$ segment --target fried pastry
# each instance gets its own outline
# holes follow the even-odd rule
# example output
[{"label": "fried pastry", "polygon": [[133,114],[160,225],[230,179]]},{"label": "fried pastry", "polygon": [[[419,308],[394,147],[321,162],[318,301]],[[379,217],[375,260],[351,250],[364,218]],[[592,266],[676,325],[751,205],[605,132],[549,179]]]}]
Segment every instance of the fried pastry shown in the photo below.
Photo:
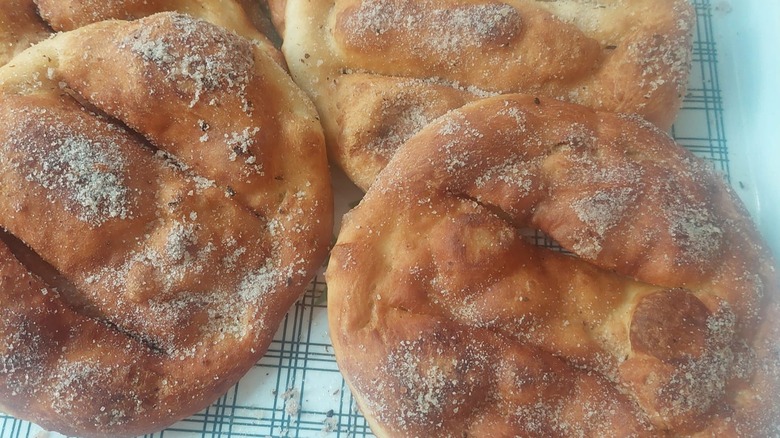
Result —
[{"label": "fried pastry", "polygon": [[690,67],[694,14],[688,0],[529,1],[521,0],[272,0],[268,2],[277,26],[283,30],[283,51],[295,81],[311,95],[321,113],[331,156],[361,188],[366,189],[399,145],[433,119],[472,100],[495,94],[517,92],[557,98],[608,111],[638,114],[665,130],[671,126],[685,91]]},{"label": "fried pastry", "polygon": [[0,410],[50,429],[77,436],[132,436],[156,431],[207,406],[231,386],[263,355],[287,310],[300,295],[325,258],[331,237],[332,200],[323,133],[312,104],[269,53],[249,41],[210,23],[179,14],[163,13],[132,22],[106,21],[55,36],[22,53],[0,70],[0,391]]},{"label": "fried pastry", "polygon": [[[615,115],[551,99],[508,94],[471,103],[429,124],[399,150],[360,203],[346,218],[327,269],[330,332],[339,366],[373,430],[379,437],[426,436],[448,437],[485,436],[591,437],[658,436],[774,436],[780,421],[780,321],[777,278],[773,260],[738,199],[712,167],[683,149],[662,131],[635,116]],[[567,251],[560,252],[533,244],[532,237],[541,232]]]}]

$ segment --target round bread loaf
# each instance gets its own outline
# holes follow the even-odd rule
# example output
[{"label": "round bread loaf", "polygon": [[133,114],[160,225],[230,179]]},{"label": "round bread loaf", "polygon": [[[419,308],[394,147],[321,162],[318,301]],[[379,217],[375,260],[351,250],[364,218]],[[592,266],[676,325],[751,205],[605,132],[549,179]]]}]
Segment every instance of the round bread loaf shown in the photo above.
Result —
[{"label": "round bread loaf", "polygon": [[279,63],[284,64],[283,56],[275,48],[268,36],[274,37],[275,34],[269,21],[261,12],[258,3],[251,0],[0,0],[0,67],[9,61],[13,55],[50,36],[53,31],[68,31],[93,23],[109,19],[132,20],[137,19],[161,12],[178,12],[200,18],[223,27],[252,40],[259,46],[265,48]]},{"label": "round bread loaf", "polygon": [[281,320],[323,262],[331,238],[332,200],[323,133],[313,106],[274,59],[250,41],[214,25],[179,14],[163,13],[133,22],[107,21],[57,35],[17,56],[0,70],[0,383],[0,410],[50,429],[77,436],[131,436],[158,430],[203,408],[234,384],[265,352]]},{"label": "round bread loaf", "polygon": [[[339,366],[374,432],[381,437],[570,436],[729,436],[752,437],[777,435],[780,418],[780,315],[777,279],[772,259],[736,196],[710,166],[675,144],[666,134],[635,116],[613,115],[550,99],[508,95],[471,103],[433,122],[402,147],[359,204],[346,218],[327,269],[329,325]],[[568,251],[561,253],[532,243],[533,231],[543,233]]]},{"label": "round bread loaf", "polygon": [[283,51],[294,79],[311,95],[321,114],[331,156],[361,188],[366,189],[400,144],[435,118],[470,101],[493,94],[519,92],[562,99],[606,111],[638,114],[665,130],[671,126],[685,91],[690,67],[694,13],[688,0],[531,1],[521,0],[269,0],[274,21],[283,29]]}]

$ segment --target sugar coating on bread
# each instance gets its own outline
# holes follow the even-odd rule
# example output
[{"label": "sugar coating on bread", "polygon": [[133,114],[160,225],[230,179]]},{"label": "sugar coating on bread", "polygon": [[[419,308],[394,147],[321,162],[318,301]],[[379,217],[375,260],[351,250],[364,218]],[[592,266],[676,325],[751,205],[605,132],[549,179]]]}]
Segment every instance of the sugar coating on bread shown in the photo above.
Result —
[{"label": "sugar coating on bread", "polygon": [[331,235],[332,200],[322,131],[312,105],[276,61],[256,44],[212,24],[183,15],[163,13],[133,22],[104,22],[58,35],[17,56],[0,71],[0,274],[0,291],[4,301],[0,314],[0,404],[4,411],[56,431],[79,436],[132,436],[156,431],[205,407],[237,381],[266,350],[282,318],[324,260]]},{"label": "sugar coating on bread", "polygon": [[230,30],[251,40],[284,66],[283,57],[268,36],[276,38],[269,20],[261,11],[258,4],[250,0],[57,0],[0,0],[0,66],[8,62],[15,54],[48,37],[54,32],[73,30],[86,25],[106,20],[134,20],[162,12],[178,12],[202,19]]},{"label": "sugar coating on bread", "polygon": [[270,23],[263,13],[258,3],[250,0],[87,0],[63,0],[59,1],[43,0],[34,0],[40,13],[53,29],[60,31],[70,30],[95,22],[111,19],[131,20],[145,17],[159,12],[174,11],[198,17],[235,31],[241,35],[255,40],[259,29],[266,37],[271,35]]},{"label": "sugar coating on bread", "polygon": [[[338,364],[377,436],[770,436],[778,431],[780,371],[777,279],[773,261],[741,204],[719,175],[655,127],[637,117],[605,113],[549,99],[510,95],[475,101],[429,124],[399,150],[360,203],[346,218],[327,269],[330,329]],[[540,232],[561,245],[563,253],[534,245],[533,235]]]},{"label": "sugar coating on bread", "polygon": [[[410,137],[397,138],[383,127],[422,122],[421,114],[427,122],[464,103],[491,94],[519,92],[561,99],[608,111],[638,114],[664,129],[670,128],[685,92],[690,67],[694,13],[688,0],[617,0],[597,2],[583,0],[540,2],[513,0],[500,1],[424,0],[288,0],[268,2],[276,23],[283,23],[283,51],[295,80],[312,96],[321,113],[332,157],[361,188],[367,188],[398,146]],[[457,100],[447,99],[451,94],[460,94]],[[444,93],[443,103],[434,95]],[[407,98],[397,92],[405,88]]]}]

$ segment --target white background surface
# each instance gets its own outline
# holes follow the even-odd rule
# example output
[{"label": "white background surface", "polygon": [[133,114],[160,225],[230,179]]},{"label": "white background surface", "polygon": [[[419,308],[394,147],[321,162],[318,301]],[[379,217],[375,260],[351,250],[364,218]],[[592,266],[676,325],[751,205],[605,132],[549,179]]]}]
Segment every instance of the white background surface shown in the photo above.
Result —
[{"label": "white background surface", "polygon": [[[732,183],[744,201],[773,250],[776,258],[780,258],[780,26],[780,0],[733,0],[727,1],[712,0],[713,14],[719,60],[720,85],[724,101],[724,121],[731,162]],[[744,188],[740,187],[739,182],[744,183]]]}]

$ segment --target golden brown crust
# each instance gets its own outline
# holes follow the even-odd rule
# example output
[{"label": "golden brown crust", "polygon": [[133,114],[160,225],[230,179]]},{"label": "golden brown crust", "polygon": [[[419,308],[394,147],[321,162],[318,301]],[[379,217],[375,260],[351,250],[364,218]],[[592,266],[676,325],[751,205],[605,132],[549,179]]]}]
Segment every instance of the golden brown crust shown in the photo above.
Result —
[{"label": "golden brown crust", "polygon": [[193,16],[223,27],[251,40],[275,59],[281,65],[285,65],[283,57],[272,42],[273,34],[265,33],[272,30],[265,19],[259,15],[258,3],[247,0],[35,0],[40,14],[55,30],[62,31],[72,30],[85,25],[111,19],[133,20],[161,12],[178,12]]},{"label": "golden brown crust", "polygon": [[[323,118],[331,156],[361,188],[366,189],[377,174],[372,169],[386,165],[386,156],[373,150],[361,150],[365,144],[363,136],[348,136],[343,123],[361,127],[363,133],[372,131],[375,125],[406,123],[397,110],[376,104],[367,116],[364,106],[343,99],[344,87],[355,87],[351,73],[360,73],[360,80],[367,83],[396,81],[399,88],[413,77],[432,89],[444,86],[478,95],[519,92],[557,98],[608,111],[639,114],[666,130],[672,124],[685,91],[690,64],[694,15],[688,0],[631,0],[543,2],[516,0],[289,0],[276,5],[285,4],[283,50],[294,78],[314,99]],[[439,103],[418,98],[413,101],[422,113]],[[402,143],[378,134],[368,143],[385,142],[396,148]],[[371,169],[362,169],[361,164],[371,160]]]},{"label": "golden brown crust", "polygon": [[23,53],[0,70],[0,266],[0,313],[0,406],[5,412],[40,423],[45,428],[79,436],[138,435],[157,430],[206,406],[243,375],[265,351],[289,306],[298,298],[326,255],[332,224],[332,204],[323,135],[312,105],[273,59],[253,43],[206,22],[166,12],[133,22],[103,22],[59,35]]},{"label": "golden brown crust", "polygon": [[[510,95],[473,102],[434,121],[404,145],[381,174],[360,205],[347,216],[327,269],[330,330],[339,365],[374,431],[381,436],[767,436],[777,433],[780,414],[780,313],[776,273],[771,257],[735,195],[709,166],[675,144],[666,134],[636,117],[609,114],[549,99]],[[573,255],[551,251],[528,242],[529,230],[541,230]]]},{"label": "golden brown crust", "polygon": [[109,19],[132,20],[167,11],[185,13],[221,26],[253,41],[284,66],[283,57],[272,41],[276,36],[268,19],[262,15],[258,4],[250,0],[0,0],[0,51],[0,66],[9,61],[14,54],[51,35],[51,28],[55,31],[68,31],[93,23]]},{"label": "golden brown crust", "polygon": [[[337,123],[340,128],[336,142],[343,148],[341,154],[350,158],[339,162],[345,172],[357,181],[370,181],[380,172],[396,151],[398,147],[426,125],[450,110],[478,98],[475,94],[467,91],[414,79],[405,80],[364,74],[353,74],[343,76],[333,98],[334,105],[338,108]],[[350,114],[363,114],[361,118],[350,117]],[[366,183],[360,185],[364,188],[369,187]]]},{"label": "golden brown crust", "polygon": [[37,15],[36,6],[33,0],[0,0],[0,66],[5,64],[18,53],[26,49],[32,45],[50,36],[51,31],[43,20]]}]

